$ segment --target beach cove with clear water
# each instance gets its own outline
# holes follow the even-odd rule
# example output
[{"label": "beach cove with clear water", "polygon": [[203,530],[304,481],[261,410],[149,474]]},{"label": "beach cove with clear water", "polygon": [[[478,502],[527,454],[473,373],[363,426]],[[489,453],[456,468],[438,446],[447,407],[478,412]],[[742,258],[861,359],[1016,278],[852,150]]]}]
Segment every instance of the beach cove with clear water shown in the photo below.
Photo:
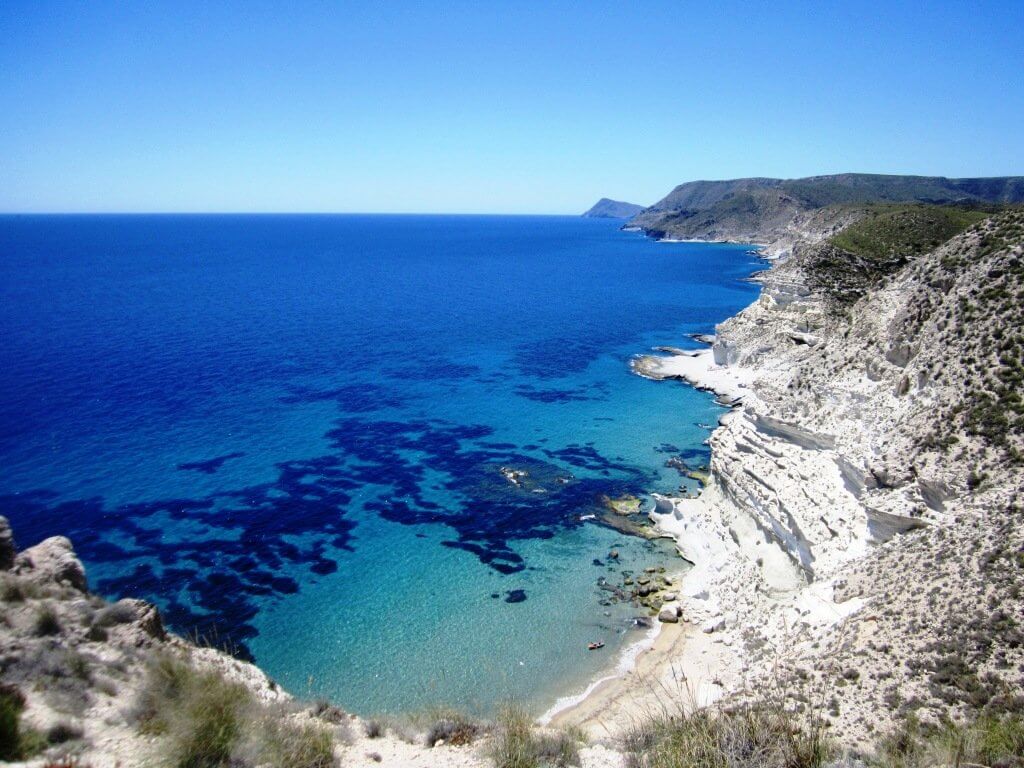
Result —
[{"label": "beach cove with clear water", "polygon": [[683,568],[669,543],[629,536],[600,523],[601,498],[673,490],[688,481],[665,462],[676,456],[695,468],[709,459],[704,442],[723,410],[710,395],[677,383],[648,381],[630,373],[629,358],[655,345],[696,346],[686,335],[704,333],[751,302],[759,289],[744,279],[763,264],[746,246],[656,242],[619,229],[621,222],[570,217],[488,216],[166,216],[4,216],[0,221],[0,511],[9,517],[23,547],[55,534],[70,536],[97,592],[111,598],[142,597],[159,605],[170,628],[234,648],[298,696],[323,696],[356,713],[407,712],[445,704],[484,715],[511,698],[539,713],[614,668],[621,652],[645,636],[631,621],[644,610],[611,601],[597,583],[651,567]]}]

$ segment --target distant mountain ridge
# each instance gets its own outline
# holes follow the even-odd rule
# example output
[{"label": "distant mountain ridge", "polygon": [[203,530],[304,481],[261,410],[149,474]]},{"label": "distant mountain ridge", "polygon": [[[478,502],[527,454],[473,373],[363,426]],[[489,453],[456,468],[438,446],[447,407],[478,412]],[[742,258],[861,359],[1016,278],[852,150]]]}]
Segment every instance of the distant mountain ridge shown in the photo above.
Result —
[{"label": "distant mountain ridge", "polygon": [[810,213],[829,206],[886,202],[1000,204],[1024,202],[1024,177],[952,178],[848,173],[793,179],[782,179],[758,177],[718,181],[694,181],[679,185],[661,200],[636,215],[630,223],[657,237],[738,240],[760,242],[777,239]]},{"label": "distant mountain ridge", "polygon": [[595,205],[582,214],[583,217],[598,218],[614,218],[627,219],[632,217],[644,210],[644,206],[626,202],[613,200],[608,198],[601,198]]}]

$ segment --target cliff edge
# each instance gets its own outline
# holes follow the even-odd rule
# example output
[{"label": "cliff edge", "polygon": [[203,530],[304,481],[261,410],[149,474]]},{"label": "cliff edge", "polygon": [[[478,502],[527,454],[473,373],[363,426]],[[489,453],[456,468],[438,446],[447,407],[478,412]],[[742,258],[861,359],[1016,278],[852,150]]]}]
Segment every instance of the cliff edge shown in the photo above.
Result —
[{"label": "cliff edge", "polygon": [[325,701],[304,701],[282,690],[256,666],[167,632],[156,607],[141,600],[124,599],[111,603],[89,592],[86,573],[67,537],[53,537],[18,553],[7,519],[0,516],[0,763],[35,768],[126,768],[132,766],[180,768],[331,768],[335,766],[422,765],[437,768],[480,768],[493,765],[500,749],[536,764],[546,754],[562,755],[583,768],[621,768],[620,753],[600,744],[584,745],[578,734],[535,727],[517,710],[489,724],[456,713],[440,709],[417,717],[360,719]]}]

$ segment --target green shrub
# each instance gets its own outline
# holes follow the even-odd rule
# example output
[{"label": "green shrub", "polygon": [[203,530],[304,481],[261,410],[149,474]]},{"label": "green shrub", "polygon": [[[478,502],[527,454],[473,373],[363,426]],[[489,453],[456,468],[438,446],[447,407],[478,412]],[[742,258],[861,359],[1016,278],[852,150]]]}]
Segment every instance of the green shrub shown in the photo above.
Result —
[{"label": "green shrub", "polygon": [[46,739],[49,744],[61,744],[83,738],[83,732],[80,727],[72,723],[64,721],[60,721],[49,727],[46,733]]},{"label": "green shrub", "polygon": [[229,764],[232,752],[240,732],[240,707],[246,702],[244,689],[226,684],[221,679],[205,678],[191,693],[191,699],[186,708],[185,728],[172,733],[172,749],[176,753],[175,764],[180,768],[218,768]]},{"label": "green shrub", "polygon": [[1001,716],[985,714],[965,725],[946,722],[939,725],[923,725],[913,717],[906,718],[900,726],[880,741],[870,764],[879,768],[926,768],[937,765],[962,766],[969,764],[991,766],[1024,766],[1024,718],[1018,714]]},{"label": "green shrub", "polygon": [[974,761],[992,765],[1007,763],[1015,759],[1018,764],[1024,764],[1024,718],[1020,715],[1012,715],[1004,717],[983,716],[971,726],[973,754]]},{"label": "green shrub", "polygon": [[26,759],[39,752],[46,746],[45,738],[34,730],[22,728],[20,717],[24,706],[24,700],[18,690],[4,686],[0,690],[0,761],[14,761]]},{"label": "green shrub", "polygon": [[13,695],[3,690],[0,694],[0,760],[12,761],[20,758],[21,754],[20,749],[21,745],[20,734],[20,714],[23,704]]},{"label": "green shrub", "polygon": [[503,709],[499,715],[497,728],[492,747],[492,757],[496,768],[535,768],[537,761],[533,753],[532,734],[532,721],[521,708],[510,706]]},{"label": "green shrub", "polygon": [[266,765],[278,768],[330,768],[335,765],[333,736],[330,731],[316,724],[291,722],[289,710],[268,708],[257,703],[249,690],[242,685],[230,682],[217,672],[201,672],[169,656],[159,656],[150,664],[145,685],[136,704],[136,716],[143,733],[164,737],[166,763],[177,768],[219,768],[238,765]]},{"label": "green shrub", "polygon": [[555,768],[563,768],[580,765],[579,740],[571,734],[563,731],[536,733],[534,739],[534,752],[538,764],[542,766],[551,766]]},{"label": "green shrub", "polygon": [[7,602],[23,602],[26,597],[25,593],[18,581],[13,577],[5,575],[0,580],[0,600]]},{"label": "green shrub", "polygon": [[39,610],[36,616],[34,627],[34,633],[38,636],[42,636],[55,635],[60,633],[61,627],[57,616],[52,606],[44,605]]},{"label": "green shrub", "polygon": [[227,682],[222,676],[211,672],[199,672],[169,657],[161,657],[152,664],[137,709],[142,730],[147,733],[167,736],[168,762],[178,768],[218,768],[229,764],[233,750],[239,739],[243,719],[252,705],[252,695],[243,686]]}]

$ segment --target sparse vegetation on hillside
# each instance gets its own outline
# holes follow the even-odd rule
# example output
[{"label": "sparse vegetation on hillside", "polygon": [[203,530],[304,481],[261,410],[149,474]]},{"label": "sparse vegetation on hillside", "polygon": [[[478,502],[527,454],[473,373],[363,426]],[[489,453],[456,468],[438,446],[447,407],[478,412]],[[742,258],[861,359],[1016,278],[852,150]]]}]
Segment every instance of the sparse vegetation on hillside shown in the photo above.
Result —
[{"label": "sparse vegetation on hillside", "polygon": [[1020,200],[1024,192],[1024,180],[1020,177],[1001,177],[986,179],[951,179],[939,177],[849,173],[783,181],[780,187],[809,206],[818,207],[841,204],[884,201],[897,203],[918,202],[929,204],[947,204],[983,201],[1000,203]]},{"label": "sparse vegetation on hillside", "polygon": [[991,215],[990,211],[973,208],[947,206],[880,204],[866,207],[858,220],[829,239],[815,251],[808,266],[810,284],[841,304],[849,304],[860,298],[871,288],[906,265],[914,257],[929,252],[976,223]]},{"label": "sparse vegetation on hillside", "polygon": [[867,763],[874,768],[929,768],[933,766],[1000,766],[1006,768],[1017,768],[1024,765],[1024,719],[1019,715],[995,716],[985,715],[967,724],[958,724],[948,721],[935,725],[924,724],[912,717],[905,719],[897,730],[883,738]]},{"label": "sparse vegetation on hillside", "polygon": [[776,702],[760,702],[730,709],[706,707],[648,719],[635,725],[624,737],[622,746],[627,756],[627,768],[820,768],[835,750],[821,722],[798,714]]},{"label": "sparse vegetation on hillside", "polygon": [[974,224],[990,216],[992,212],[975,208],[949,206],[880,204],[868,207],[864,217],[830,239],[833,245],[857,256],[885,262],[892,260],[905,260],[932,250]]},{"label": "sparse vegetation on hillside", "polygon": [[978,314],[1000,318],[1000,324],[989,324],[992,337],[979,340],[979,354],[988,357],[987,365],[979,365],[978,378],[973,389],[976,395],[967,407],[964,415],[966,428],[970,433],[985,437],[990,443],[1004,450],[1015,464],[1024,463],[1024,457],[1019,446],[1024,434],[1024,254],[1020,251],[1024,240],[1024,211],[1014,210],[992,219],[979,236],[979,254],[983,257],[1017,250],[988,271],[986,284],[977,286],[971,299],[964,301],[958,308],[966,321]]},{"label": "sparse vegetation on hillside", "polygon": [[[919,298],[916,321],[906,328],[907,335],[913,335],[925,318],[938,317],[940,325],[956,335],[957,354],[970,371],[964,382],[965,396],[937,425],[932,444],[948,451],[958,444],[955,432],[960,430],[970,436],[982,438],[988,447],[995,449],[1016,465],[1024,462],[1024,276],[1024,209],[1012,208],[1000,212],[975,226],[964,239],[944,250],[941,260],[927,280],[943,290]],[[973,476],[972,486],[976,488],[985,480],[984,473],[980,471]],[[964,282],[961,276],[978,264],[969,281]],[[943,376],[940,368],[934,375]]]},{"label": "sparse vegetation on hillside", "polygon": [[425,739],[425,745],[429,747],[442,743],[452,746],[459,746],[470,744],[483,730],[480,724],[468,717],[464,713],[449,709],[443,709],[431,714],[430,722]]},{"label": "sparse vegetation on hillside", "polygon": [[902,718],[894,729],[879,736],[874,743],[863,749],[845,750],[837,746],[821,723],[777,702],[765,700],[739,707],[708,707],[647,718],[634,725],[620,740],[628,768],[820,768],[824,766],[858,765],[873,768],[931,768],[945,766],[1019,768],[1024,765],[1024,717],[1019,712],[1008,714],[984,714],[960,723],[947,718],[937,723],[923,722],[913,715]]},{"label": "sparse vegetation on hillside", "polygon": [[1024,177],[1005,177],[978,179],[951,179],[940,177],[905,176],[849,173],[797,179],[750,178],[721,181],[694,181],[677,186],[672,192],[636,217],[633,222],[655,237],[686,237],[716,239],[749,239],[757,243],[787,238],[810,211],[878,203],[946,205],[1010,204],[1024,201]]}]

